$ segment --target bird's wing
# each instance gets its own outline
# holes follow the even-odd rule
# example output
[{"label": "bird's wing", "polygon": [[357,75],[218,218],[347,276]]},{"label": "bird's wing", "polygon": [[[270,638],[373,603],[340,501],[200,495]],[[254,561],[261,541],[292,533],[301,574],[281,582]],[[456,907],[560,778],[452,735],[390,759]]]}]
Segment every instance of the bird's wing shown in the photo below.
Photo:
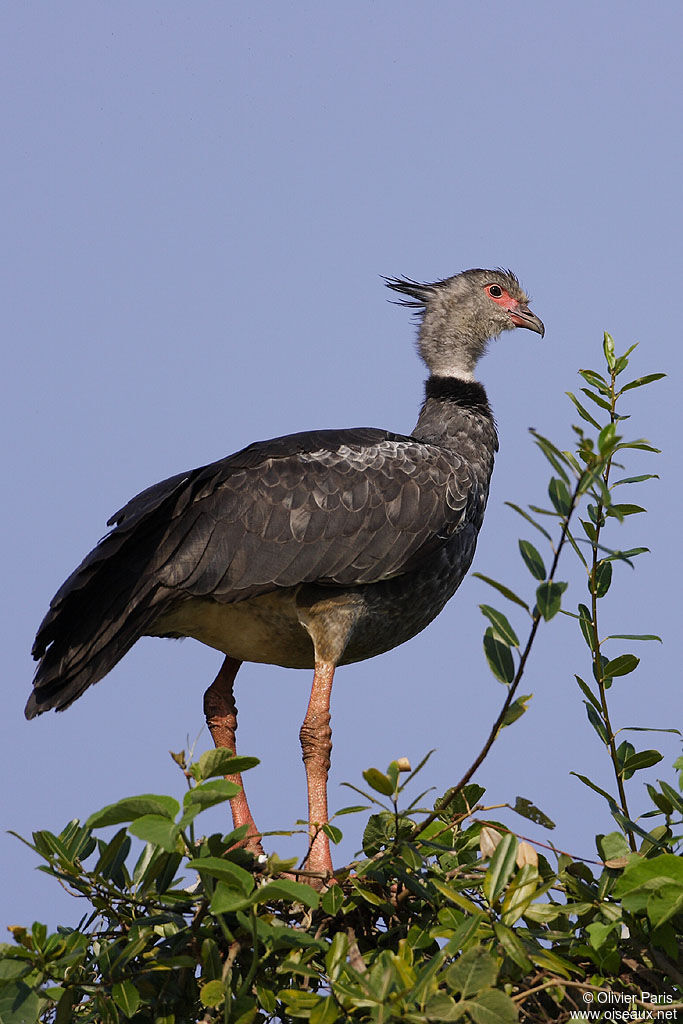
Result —
[{"label": "bird's wing", "polygon": [[256,444],[191,476],[177,477],[143,493],[119,514],[120,528],[125,529],[129,519],[143,521],[155,499],[163,503],[177,486],[177,499],[166,530],[149,567],[162,587],[226,602],[308,581],[348,586],[384,580],[410,570],[427,552],[444,543],[466,523],[480,495],[468,463],[451,451],[370,427],[351,430],[313,432]]},{"label": "bird's wing", "polygon": [[112,528],[56,593],[36,637],[32,654],[40,661],[25,714],[30,718],[51,707],[65,708],[93,683],[102,678],[178,597],[205,595],[219,602],[231,602],[308,581],[350,586],[385,579],[406,572],[465,525],[482,499],[467,462],[448,450],[370,427],[352,430],[310,432],[257,443],[221,461],[172,477],[140,493],[111,518]]}]

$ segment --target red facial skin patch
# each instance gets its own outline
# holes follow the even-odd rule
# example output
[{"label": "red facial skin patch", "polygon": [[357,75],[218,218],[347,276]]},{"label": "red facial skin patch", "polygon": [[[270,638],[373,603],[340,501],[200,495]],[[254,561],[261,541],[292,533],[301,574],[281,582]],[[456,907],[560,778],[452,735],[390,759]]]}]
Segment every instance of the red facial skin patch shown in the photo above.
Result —
[{"label": "red facial skin patch", "polygon": [[[517,326],[524,326],[524,320],[520,317],[515,315],[516,311],[525,308],[520,306],[519,302],[511,296],[505,289],[498,285],[494,284],[485,286],[485,290],[487,294],[493,301],[504,309],[510,312],[511,318],[513,322]],[[496,294],[492,294],[492,291],[501,293],[500,295]]]}]

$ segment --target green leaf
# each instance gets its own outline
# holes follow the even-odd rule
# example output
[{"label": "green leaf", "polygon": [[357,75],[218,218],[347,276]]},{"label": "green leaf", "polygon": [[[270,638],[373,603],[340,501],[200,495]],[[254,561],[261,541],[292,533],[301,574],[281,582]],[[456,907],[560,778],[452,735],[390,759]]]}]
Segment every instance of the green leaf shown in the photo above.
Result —
[{"label": "green leaf", "polygon": [[245,909],[250,906],[250,897],[243,894],[243,892],[232,884],[228,884],[224,881],[218,881],[210,903],[210,909],[213,914],[228,913],[234,912]]},{"label": "green leaf", "polygon": [[638,666],[640,659],[631,654],[623,654],[607,662],[603,667],[603,674],[605,678],[611,678],[626,675],[634,671]]},{"label": "green leaf", "polygon": [[222,1005],[225,1000],[225,990],[224,983],[218,979],[214,979],[202,985],[200,989],[200,1000],[202,1004],[207,1007],[216,1008]]},{"label": "green leaf", "polygon": [[524,510],[516,504],[506,500],[505,504],[516,512],[539,531],[547,540],[551,541],[552,539],[551,534],[546,530],[531,516]]},{"label": "green leaf", "polygon": [[490,620],[495,635],[506,644],[517,647],[519,646],[519,641],[515,632],[504,614],[488,605],[483,604],[479,606],[481,611]]},{"label": "green leaf", "polygon": [[614,341],[611,335],[607,332],[605,332],[603,342],[603,350],[607,364],[611,372],[614,369],[616,364]]},{"label": "green leaf", "polygon": [[370,768],[362,772],[363,777],[369,786],[375,791],[387,796],[391,796],[394,792],[394,787],[389,777],[375,768]]},{"label": "green leaf", "polygon": [[508,832],[501,839],[493,854],[483,882],[483,888],[484,894],[491,905],[495,903],[505,887],[515,868],[515,861],[518,845],[517,838]]},{"label": "green leaf", "polygon": [[607,637],[606,639],[618,639],[644,641],[656,641],[662,643],[662,638],[656,635],[650,634],[641,634],[637,635],[629,634],[615,634]]},{"label": "green leaf", "polygon": [[[610,402],[600,397],[588,389],[582,388],[582,393],[597,405],[606,411],[611,412],[611,406]],[[597,424],[598,430],[603,429]]]},{"label": "green leaf", "polygon": [[646,512],[646,509],[641,506],[633,504],[624,503],[620,504],[613,504],[605,510],[607,515],[622,521],[627,516]]},{"label": "green leaf", "polygon": [[522,607],[528,612],[530,611],[528,604],[524,601],[510,589],[497,581],[476,571],[473,576],[480,579],[495,589],[510,601]]},{"label": "green leaf", "polygon": [[567,463],[567,457],[550,441],[533,428],[531,428],[530,432],[534,438],[535,442],[547,460],[563,480],[569,484],[569,477],[564,467]]},{"label": "green leaf", "polygon": [[202,810],[233,798],[242,791],[239,785],[223,778],[202,783],[194,787],[185,794],[183,803],[185,807],[197,806]]},{"label": "green leaf", "polygon": [[612,578],[612,565],[610,561],[599,561],[591,572],[589,584],[589,590],[594,591],[597,598],[601,598],[605,596],[609,590]]},{"label": "green leaf", "polygon": [[259,764],[259,760],[254,757],[238,757],[226,748],[221,747],[210,750],[201,755],[199,761],[191,765],[189,769],[194,779],[200,782],[212,777],[240,774]]},{"label": "green leaf", "polygon": [[129,826],[129,832],[137,837],[160,847],[170,853],[175,851],[180,830],[179,826],[165,817],[153,814],[148,814],[134,820]]},{"label": "green leaf", "polygon": [[325,913],[331,916],[336,916],[344,903],[344,894],[342,888],[337,884],[333,884],[323,895],[321,901],[321,906]]},{"label": "green leaf", "polygon": [[136,1012],[141,1000],[140,994],[133,982],[129,980],[114,983],[112,987],[112,998],[121,1011],[127,1018],[131,1018]]},{"label": "green leaf", "polygon": [[579,625],[583,636],[589,648],[594,652],[595,650],[595,639],[591,612],[585,604],[578,604],[579,621]]},{"label": "green leaf", "polygon": [[508,887],[501,908],[501,920],[504,925],[512,927],[523,914],[533,900],[539,886],[538,866],[526,863],[517,873]]},{"label": "green leaf", "polygon": [[331,1024],[339,1018],[340,1012],[335,999],[333,996],[319,997],[319,1002],[311,1009],[309,1018],[310,1024]]},{"label": "green leaf", "polygon": [[45,1008],[45,1000],[39,997],[37,993],[22,980],[15,980],[0,987],[0,1024],[35,1024]]},{"label": "green leaf", "polygon": [[612,796],[604,790],[599,787],[584,775],[571,771],[570,774],[575,776],[586,786],[603,797],[608,803],[611,809],[617,807],[616,802]]},{"label": "green leaf", "polygon": [[195,871],[201,876],[206,875],[226,883],[230,888],[238,890],[244,896],[250,895],[254,887],[254,877],[250,872],[229,860],[219,857],[208,856],[203,858],[192,859],[186,864],[187,869]]},{"label": "green leaf", "polygon": [[309,885],[283,878],[269,882],[258,888],[251,898],[251,902],[259,904],[276,900],[301,903],[314,909],[318,907],[320,900],[320,894]]},{"label": "green leaf", "polygon": [[553,477],[550,481],[548,491],[551,502],[558,513],[563,516],[567,516],[571,509],[571,497],[569,491],[565,482],[560,479]]},{"label": "green leaf", "polygon": [[583,679],[577,675],[574,676],[578,684],[585,696],[598,712],[602,711],[601,705],[597,697],[593,693]]},{"label": "green leaf", "polygon": [[509,726],[519,719],[528,709],[528,704],[534,694],[524,694],[516,698],[508,707],[503,717],[501,724],[501,728]]},{"label": "green leaf", "polygon": [[525,540],[519,540],[519,546],[520,552],[524,561],[533,577],[540,581],[546,579],[546,569],[542,557],[535,547],[529,542]]},{"label": "green leaf", "polygon": [[493,926],[496,937],[507,955],[526,973],[532,971],[532,965],[527,955],[524,945],[513,929],[507,927],[501,923],[495,922]]},{"label": "green leaf", "polygon": [[582,419],[591,424],[596,430],[601,430],[600,425],[578,400],[572,392],[566,392],[567,395],[574,404]]},{"label": "green leaf", "polygon": [[98,828],[110,825],[133,821],[138,818],[151,814],[158,815],[171,819],[175,818],[181,808],[177,800],[169,796],[152,794],[145,794],[138,796],[125,798],[94,813],[88,818],[85,824],[87,828]]},{"label": "green leaf", "polygon": [[322,824],[322,830],[327,837],[336,845],[340,843],[343,837],[343,834],[339,828],[329,823]]},{"label": "green leaf", "polygon": [[446,1022],[459,1020],[463,1017],[464,1011],[461,1005],[456,1002],[454,998],[443,992],[438,992],[428,998],[424,1009],[425,1015],[424,1020]]},{"label": "green leaf", "polygon": [[550,620],[561,610],[561,598],[568,585],[566,582],[554,582],[548,581],[539,585],[536,592],[536,599],[538,610],[546,621]]},{"label": "green leaf", "polygon": [[607,861],[630,856],[631,852],[630,848],[623,834],[616,831],[606,835],[596,836],[596,843],[599,854],[603,861]]},{"label": "green leaf", "polygon": [[589,721],[603,742],[607,745],[609,741],[606,727],[599,713],[593,704],[586,701],[583,701]]},{"label": "green leaf", "polygon": [[637,378],[621,387],[619,394],[621,394],[629,390],[643,386],[660,379],[666,377],[666,373],[654,373]]},{"label": "green leaf", "polygon": [[622,769],[622,774],[630,773],[653,766],[663,759],[662,754],[655,750],[645,750],[633,754],[625,760]]},{"label": "green leaf", "polygon": [[498,974],[498,964],[490,954],[479,945],[462,954],[457,961],[447,969],[445,977],[448,988],[460,995],[465,999],[490,987],[495,984]]},{"label": "green leaf", "polygon": [[508,684],[513,682],[515,675],[514,661],[510,647],[501,641],[494,635],[492,627],[487,627],[483,639],[484,651],[489,665],[494,675],[502,682]]},{"label": "green leaf", "polygon": [[517,1024],[519,1018],[518,1009],[510,997],[498,989],[490,989],[482,992],[473,999],[467,1000],[460,1004],[476,1024]]},{"label": "green leaf", "polygon": [[531,821],[544,827],[552,830],[556,827],[554,822],[547,815],[528,799],[523,797],[517,796],[513,809],[517,813]]}]

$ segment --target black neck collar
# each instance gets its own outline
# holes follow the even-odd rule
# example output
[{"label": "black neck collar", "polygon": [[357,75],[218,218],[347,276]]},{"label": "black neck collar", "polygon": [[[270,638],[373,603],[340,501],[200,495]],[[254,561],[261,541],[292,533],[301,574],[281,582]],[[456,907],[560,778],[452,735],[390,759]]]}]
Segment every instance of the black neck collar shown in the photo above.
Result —
[{"label": "black neck collar", "polygon": [[462,407],[467,407],[477,410],[491,412],[484,387],[478,381],[467,381],[453,377],[431,376],[425,383],[426,398],[453,402]]}]

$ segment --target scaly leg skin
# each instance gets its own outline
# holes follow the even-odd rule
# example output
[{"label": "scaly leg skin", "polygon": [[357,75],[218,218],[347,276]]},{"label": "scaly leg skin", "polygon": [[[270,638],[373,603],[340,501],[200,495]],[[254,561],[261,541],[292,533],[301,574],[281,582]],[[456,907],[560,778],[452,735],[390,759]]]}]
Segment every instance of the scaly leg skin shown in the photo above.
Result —
[{"label": "scaly leg skin", "polygon": [[[236,750],[235,736],[237,725],[237,710],[233,692],[234,679],[242,662],[227,656],[216,678],[204,695],[204,713],[214,743],[217,748],[226,748],[235,754]],[[255,823],[249,807],[240,774],[226,776],[230,781],[240,785],[240,793],[230,800],[231,809],[235,829],[244,824],[248,825],[247,837],[241,845],[256,856],[264,854],[260,839],[260,833]]]},{"label": "scaly leg skin", "polygon": [[328,821],[327,792],[327,783],[332,745],[330,722],[330,698],[335,666],[325,662],[316,662],[310,700],[304,721],[300,731],[300,738],[307,778],[308,794],[309,828],[311,844],[306,863],[306,869],[331,877],[333,871],[328,838],[319,828]]}]

